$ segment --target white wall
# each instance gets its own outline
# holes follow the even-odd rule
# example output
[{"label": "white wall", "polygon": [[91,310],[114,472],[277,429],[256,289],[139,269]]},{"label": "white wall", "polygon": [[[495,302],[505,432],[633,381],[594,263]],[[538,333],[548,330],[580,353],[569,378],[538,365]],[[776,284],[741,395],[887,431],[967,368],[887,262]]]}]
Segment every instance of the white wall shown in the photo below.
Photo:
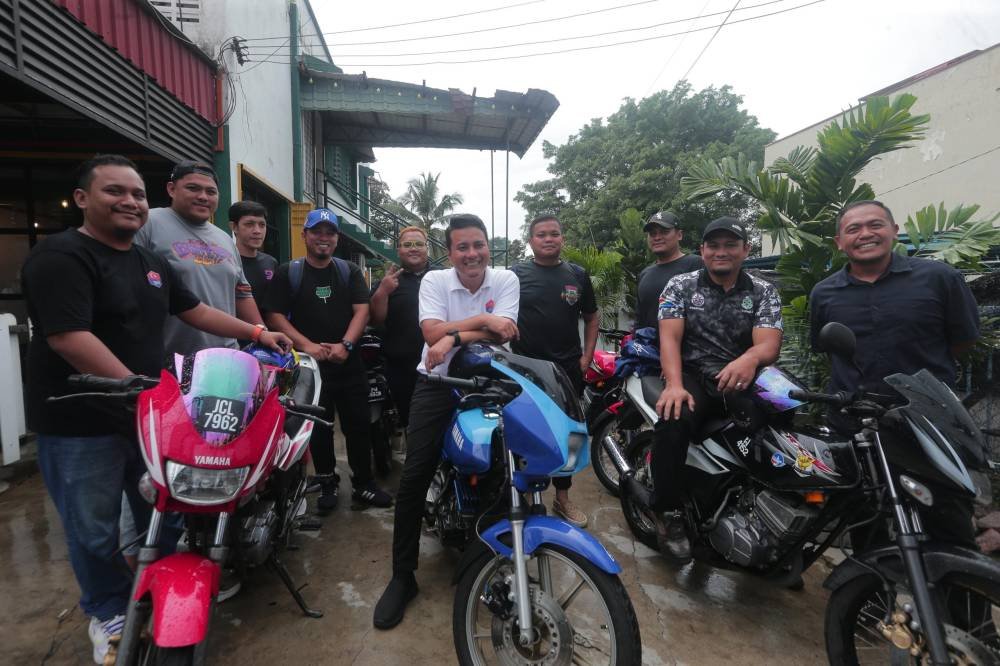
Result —
[{"label": "white wall", "polygon": [[[879,199],[888,205],[899,222],[929,204],[937,205],[943,201],[948,209],[960,203],[982,205],[978,217],[988,217],[1000,211],[1000,188],[996,185],[1000,170],[1000,45],[971,58],[919,80],[890,89],[890,98],[905,92],[918,98],[912,109],[913,114],[930,114],[930,122],[924,139],[910,148],[894,152],[873,161],[858,177],[858,181],[870,183]],[[828,119],[768,145],[765,150],[765,164],[769,165],[778,157],[786,156],[796,145],[816,146],[816,133],[832,120]],[[777,250],[764,238],[763,254],[773,254]]]}]

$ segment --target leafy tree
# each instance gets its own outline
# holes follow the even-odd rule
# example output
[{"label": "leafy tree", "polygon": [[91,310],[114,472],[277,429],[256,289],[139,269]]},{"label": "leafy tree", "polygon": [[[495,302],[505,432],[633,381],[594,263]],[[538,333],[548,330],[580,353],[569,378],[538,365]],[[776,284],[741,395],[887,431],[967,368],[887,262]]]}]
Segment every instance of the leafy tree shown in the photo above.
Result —
[{"label": "leafy tree", "polygon": [[519,239],[510,240],[508,248],[508,239],[503,236],[495,236],[490,241],[490,245],[491,255],[495,264],[503,267],[506,257],[507,265],[511,266],[525,259],[527,250],[525,242]]},{"label": "leafy tree", "polygon": [[[823,375],[824,360],[810,355],[808,341],[808,295],[815,284],[842,267],[847,260],[834,244],[836,214],[850,202],[877,198],[871,184],[855,181],[860,172],[876,158],[911,145],[922,137],[929,121],[928,115],[913,115],[910,110],[917,98],[905,93],[891,100],[887,97],[872,97],[862,106],[849,111],[820,130],[817,149],[797,147],[786,157],[777,159],[770,167],[762,168],[743,155],[703,160],[690,166],[689,175],[681,179],[683,195],[691,202],[709,202],[736,194],[754,202],[758,228],[775,242],[782,254],[777,265],[778,279],[785,308],[786,335],[782,355],[783,363],[816,380]],[[959,267],[975,267],[990,245],[1000,243],[1000,230],[994,229],[991,220],[971,220],[979,206],[959,206],[947,213],[943,204],[919,210],[902,225],[919,255],[943,260]]]},{"label": "leafy tree", "polygon": [[622,264],[622,255],[614,251],[601,251],[590,245],[582,248],[564,246],[562,253],[563,259],[581,266],[587,270],[590,275],[600,313],[601,327],[618,328],[618,315],[626,306],[627,291],[626,286],[626,277]]},{"label": "leafy tree", "polygon": [[743,153],[762,160],[764,146],[776,136],[771,130],[759,127],[756,118],[740,108],[742,98],[726,86],[719,88],[709,87],[695,94],[687,81],[680,81],[672,90],[662,91],[642,100],[626,99],[618,111],[605,120],[596,117],[560,147],[545,141],[543,148],[551,178],[525,185],[514,198],[525,208],[528,219],[545,212],[558,214],[568,240],[579,247],[591,244],[603,248],[620,238],[619,217],[630,208],[638,210],[641,218],[668,208],[680,216],[688,233],[686,244],[691,248],[706,222],[725,213],[748,219],[753,211],[746,196],[738,192],[722,192],[711,200],[693,201],[681,196],[680,180],[692,165],[706,157],[717,160]]},{"label": "leafy tree", "polygon": [[457,193],[449,194],[441,194],[438,182],[441,173],[435,174],[427,172],[408,180],[408,187],[406,193],[399,198],[399,203],[409,211],[411,218],[417,220],[428,232],[432,226],[464,201],[462,195]]}]

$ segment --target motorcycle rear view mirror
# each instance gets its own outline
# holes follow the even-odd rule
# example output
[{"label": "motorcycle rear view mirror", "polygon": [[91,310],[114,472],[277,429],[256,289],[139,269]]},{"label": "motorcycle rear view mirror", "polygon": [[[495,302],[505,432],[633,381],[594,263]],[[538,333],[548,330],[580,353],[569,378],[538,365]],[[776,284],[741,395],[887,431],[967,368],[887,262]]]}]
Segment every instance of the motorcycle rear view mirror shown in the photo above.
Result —
[{"label": "motorcycle rear view mirror", "polygon": [[820,331],[818,338],[818,346],[821,351],[843,357],[849,361],[853,361],[856,348],[856,336],[850,328],[838,322],[828,322]]}]

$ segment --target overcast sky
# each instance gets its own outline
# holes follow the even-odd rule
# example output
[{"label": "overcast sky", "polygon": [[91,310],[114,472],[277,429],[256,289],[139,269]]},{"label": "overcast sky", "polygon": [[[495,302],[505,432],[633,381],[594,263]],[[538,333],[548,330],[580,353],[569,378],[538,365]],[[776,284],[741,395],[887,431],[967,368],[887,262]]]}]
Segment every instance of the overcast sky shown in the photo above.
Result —
[{"label": "overcast sky", "polygon": [[[349,73],[367,72],[369,76],[449,88],[491,97],[495,89],[523,92],[532,87],[549,90],[561,105],[523,159],[511,155],[509,193],[511,237],[517,237],[525,213],[512,199],[523,184],[546,177],[546,161],[542,156],[542,139],[560,145],[591,119],[614,113],[626,96],[638,99],[671,87],[686,74],[696,89],[727,84],[744,97],[745,108],[782,137],[846,109],[860,97],[967,52],[1000,43],[1000,1],[981,0],[741,0],[729,22],[708,42],[736,0],[480,0],[476,2],[379,0],[351,3],[311,0],[324,33],[424,20],[498,7],[504,10],[395,28],[327,34],[327,41],[336,63]],[[405,191],[407,180],[422,171],[440,172],[443,190],[464,195],[463,211],[478,214],[490,225],[490,168],[488,151],[377,148],[374,167],[396,197]],[[659,37],[641,43],[497,62],[385,66],[389,63],[471,60]],[[347,44],[432,36],[515,24],[627,5],[631,6],[586,16],[461,36],[381,44]],[[503,152],[495,155],[497,235],[503,235],[505,208]],[[553,40],[626,29],[619,34],[564,41]],[[493,50],[459,51],[524,42],[538,44]],[[443,51],[436,55],[406,56],[398,54]]]}]

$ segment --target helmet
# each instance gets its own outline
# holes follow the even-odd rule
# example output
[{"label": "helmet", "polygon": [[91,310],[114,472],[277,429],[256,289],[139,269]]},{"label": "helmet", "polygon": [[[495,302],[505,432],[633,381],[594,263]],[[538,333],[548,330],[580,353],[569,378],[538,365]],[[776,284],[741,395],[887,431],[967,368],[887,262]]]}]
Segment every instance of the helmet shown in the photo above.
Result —
[{"label": "helmet", "polygon": [[253,343],[243,350],[252,355],[260,363],[265,376],[272,378],[267,386],[267,390],[276,385],[280,393],[285,394],[289,392],[297,380],[299,367],[299,358],[297,353],[293,350],[287,353],[279,352]]}]

